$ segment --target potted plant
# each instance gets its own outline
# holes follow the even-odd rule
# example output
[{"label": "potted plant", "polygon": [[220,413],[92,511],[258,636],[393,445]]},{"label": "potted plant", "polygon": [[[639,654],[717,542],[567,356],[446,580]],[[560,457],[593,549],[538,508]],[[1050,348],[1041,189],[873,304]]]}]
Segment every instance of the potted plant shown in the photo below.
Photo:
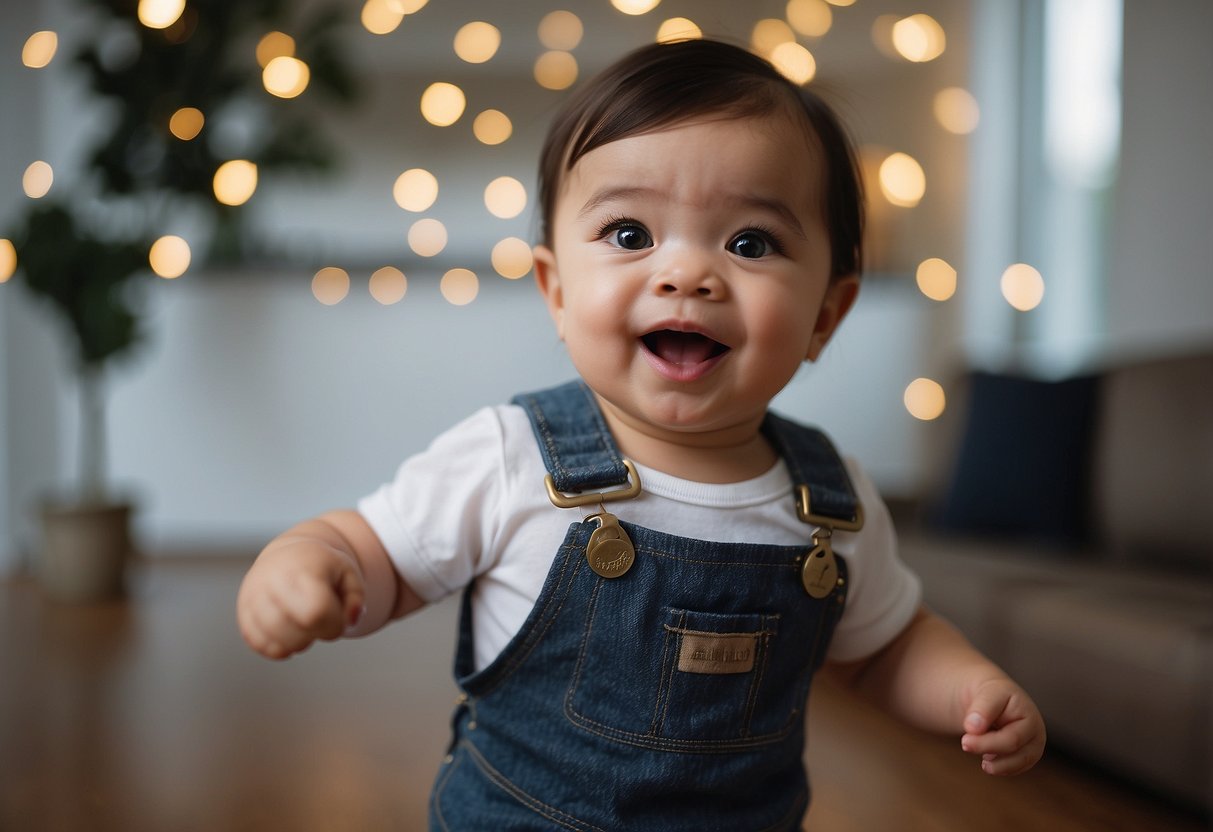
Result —
[{"label": "potted plant", "polygon": [[64,206],[49,202],[29,211],[13,239],[27,288],[57,314],[70,337],[80,407],[79,484],[72,492],[48,498],[42,507],[43,541],[40,575],[47,594],[65,601],[85,601],[121,595],[130,545],[131,503],[113,492],[106,477],[105,374],[111,363],[132,351],[141,336],[133,283],[147,272],[149,241],[113,240],[94,235]]},{"label": "potted plant", "polygon": [[[80,399],[80,482],[69,492],[47,502],[42,511],[44,537],[39,572],[49,596],[76,602],[120,595],[130,547],[131,502],[114,492],[106,476],[105,390],[107,374],[117,360],[130,354],[144,336],[139,295],[150,281],[149,251],[165,222],[182,213],[194,218],[209,246],[209,260],[248,260],[256,247],[242,220],[240,205],[219,194],[215,173],[234,158],[260,171],[329,169],[335,156],[320,127],[317,107],[301,106],[293,100],[306,87],[309,99],[350,103],[356,90],[340,41],[340,26],[350,10],[337,3],[300,10],[279,0],[251,0],[239,3],[160,3],[175,10],[176,18],[149,19],[142,3],[81,0],[92,24],[77,28],[83,34],[70,66],[85,76],[94,99],[105,102],[104,117],[85,152],[84,173],[50,197],[32,200],[11,234],[18,279],[59,317],[69,338]],[[261,66],[279,56],[304,68],[304,84],[290,91],[276,90]],[[215,138],[236,123],[243,142]],[[188,110],[195,126],[183,130],[174,119]]]}]

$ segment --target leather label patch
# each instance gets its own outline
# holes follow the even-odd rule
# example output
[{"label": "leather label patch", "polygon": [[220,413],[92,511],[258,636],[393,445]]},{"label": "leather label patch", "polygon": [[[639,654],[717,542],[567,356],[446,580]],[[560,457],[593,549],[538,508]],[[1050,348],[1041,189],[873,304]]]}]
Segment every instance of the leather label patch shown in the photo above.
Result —
[{"label": "leather label patch", "polygon": [[678,671],[705,674],[727,674],[746,673],[753,670],[757,643],[757,634],[720,634],[683,632],[678,664]]}]

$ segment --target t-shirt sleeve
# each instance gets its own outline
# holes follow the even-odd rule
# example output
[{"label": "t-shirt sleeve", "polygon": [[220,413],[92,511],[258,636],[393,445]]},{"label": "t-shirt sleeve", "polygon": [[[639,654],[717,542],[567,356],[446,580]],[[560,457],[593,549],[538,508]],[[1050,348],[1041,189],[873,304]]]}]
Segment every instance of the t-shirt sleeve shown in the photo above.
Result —
[{"label": "t-shirt sleeve", "polygon": [[857,464],[847,459],[847,465],[855,490],[864,507],[865,525],[861,532],[836,535],[835,549],[842,555],[848,567],[850,585],[845,609],[830,646],[829,659],[841,662],[857,661],[873,654],[889,644],[908,625],[921,604],[922,595],[920,579],[904,563],[899,556],[895,531],[889,512],[874,486]]},{"label": "t-shirt sleeve", "polygon": [[403,462],[393,479],[359,501],[358,511],[378,535],[400,576],[428,604],[461,590],[482,572],[500,528],[500,512],[504,471],[501,421],[495,409],[485,407],[434,440],[427,449]]}]

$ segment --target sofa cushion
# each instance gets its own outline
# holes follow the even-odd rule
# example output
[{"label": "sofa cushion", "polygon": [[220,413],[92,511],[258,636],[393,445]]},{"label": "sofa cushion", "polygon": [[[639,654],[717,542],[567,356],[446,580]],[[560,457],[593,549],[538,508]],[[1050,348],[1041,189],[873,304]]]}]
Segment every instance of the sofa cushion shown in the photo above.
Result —
[{"label": "sofa cushion", "polygon": [[1094,524],[1103,546],[1116,560],[1134,560],[1213,572],[1213,354],[1134,365],[1107,373],[1100,395],[1100,425],[1095,444],[1093,489]]},{"label": "sofa cushion", "polygon": [[1096,377],[1086,377],[1054,382],[980,372],[972,374],[965,425],[954,473],[935,518],[944,529],[1075,543],[1087,538],[1090,457],[1098,384]]}]

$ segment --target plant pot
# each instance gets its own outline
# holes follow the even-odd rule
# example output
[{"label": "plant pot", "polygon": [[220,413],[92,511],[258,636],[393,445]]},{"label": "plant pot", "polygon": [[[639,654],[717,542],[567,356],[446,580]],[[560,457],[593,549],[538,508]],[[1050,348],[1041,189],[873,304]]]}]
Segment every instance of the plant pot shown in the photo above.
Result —
[{"label": "plant pot", "polygon": [[130,521],[132,505],[124,503],[96,503],[92,504],[47,504],[42,508],[43,544],[39,573],[43,590],[50,599],[64,602],[79,603],[116,599],[124,594],[127,565],[131,555]]}]

